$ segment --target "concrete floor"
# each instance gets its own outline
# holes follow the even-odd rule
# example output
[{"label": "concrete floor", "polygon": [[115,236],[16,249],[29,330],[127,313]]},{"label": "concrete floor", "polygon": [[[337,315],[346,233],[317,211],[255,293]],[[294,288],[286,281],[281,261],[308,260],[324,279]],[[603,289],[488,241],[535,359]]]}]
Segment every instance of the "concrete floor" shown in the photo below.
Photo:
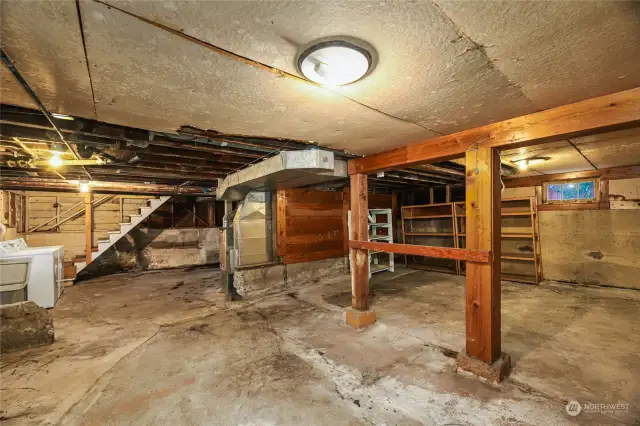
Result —
[{"label": "concrete floor", "polygon": [[[454,355],[464,344],[464,277],[403,270],[373,277],[371,297],[380,322],[358,333],[342,325],[343,308],[350,304],[350,280],[346,277],[254,302],[228,302],[217,289],[219,271],[210,268],[115,275],[92,280],[67,289],[54,311],[56,342],[51,346],[2,355],[2,424],[129,425],[232,425],[369,424],[486,425],[637,424],[640,420],[640,364],[636,355],[640,344],[637,316],[640,311],[640,295],[638,291],[553,285],[537,286],[507,283],[503,285],[503,349],[511,353],[516,366],[510,379],[499,388],[454,373]],[[586,403],[630,403],[629,411],[604,414],[584,413],[572,418],[565,413],[565,402],[573,399]]]}]

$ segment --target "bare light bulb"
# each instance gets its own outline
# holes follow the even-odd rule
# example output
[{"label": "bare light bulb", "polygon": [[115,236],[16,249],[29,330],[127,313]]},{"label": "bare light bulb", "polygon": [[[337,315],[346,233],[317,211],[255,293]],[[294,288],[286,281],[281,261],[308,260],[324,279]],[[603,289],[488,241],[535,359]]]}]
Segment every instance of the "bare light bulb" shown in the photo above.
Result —
[{"label": "bare light bulb", "polygon": [[63,161],[61,157],[61,154],[56,152],[56,154],[55,152],[51,158],[50,156],[49,163],[51,167],[57,168],[63,165]]},{"label": "bare light bulb", "polygon": [[523,171],[528,169],[528,162],[527,160],[523,160],[518,163],[519,169]]},{"label": "bare light bulb", "polygon": [[79,186],[79,190],[81,193],[85,193],[89,192],[89,184],[84,182],[81,182]]}]

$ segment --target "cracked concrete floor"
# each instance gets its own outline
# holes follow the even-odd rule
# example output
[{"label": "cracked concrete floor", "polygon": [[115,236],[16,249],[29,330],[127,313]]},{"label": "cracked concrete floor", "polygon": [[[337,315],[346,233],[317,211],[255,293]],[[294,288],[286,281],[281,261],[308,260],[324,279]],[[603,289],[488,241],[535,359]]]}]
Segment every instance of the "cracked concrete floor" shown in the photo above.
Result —
[{"label": "cracked concrete floor", "polygon": [[570,399],[598,402],[638,401],[637,324],[639,292],[554,285],[539,287],[505,283],[503,287],[503,346],[517,362],[511,379],[499,388],[454,373],[454,355],[464,344],[463,278],[441,274],[403,271],[373,277],[371,296],[380,322],[363,332],[355,332],[342,325],[343,307],[350,302],[350,280],[346,277],[256,301],[227,302],[218,290],[219,270],[203,268],[105,276],[66,289],[54,311],[56,336],[54,345],[2,355],[2,424],[136,425],[367,424],[487,425],[634,424],[639,420],[637,405],[625,413],[567,415],[563,406]]}]

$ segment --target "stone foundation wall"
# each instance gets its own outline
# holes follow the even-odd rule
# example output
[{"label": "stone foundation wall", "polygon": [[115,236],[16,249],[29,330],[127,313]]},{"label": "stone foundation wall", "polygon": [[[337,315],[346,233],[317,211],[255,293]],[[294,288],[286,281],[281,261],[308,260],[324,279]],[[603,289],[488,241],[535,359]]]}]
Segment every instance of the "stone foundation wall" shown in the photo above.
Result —
[{"label": "stone foundation wall", "polygon": [[254,299],[270,294],[285,290],[295,289],[325,279],[335,278],[349,274],[347,258],[341,258],[328,259],[310,262],[285,265],[278,264],[254,267],[236,268],[234,275],[234,285],[238,292],[246,299]]},{"label": "stone foundation wall", "polygon": [[162,229],[140,228],[131,231],[85,269],[87,275],[92,277],[120,272],[136,270],[153,270],[198,265],[214,264],[219,263],[219,228],[196,228]]},{"label": "stone foundation wall", "polygon": [[592,285],[602,285],[640,289],[640,229],[640,210],[586,210],[582,211],[545,211],[540,213],[540,231],[543,274],[545,280],[564,281]]},{"label": "stone foundation wall", "polygon": [[40,307],[31,301],[5,305],[0,305],[0,353],[4,353],[54,343],[54,336],[53,319],[51,314],[47,309]]}]

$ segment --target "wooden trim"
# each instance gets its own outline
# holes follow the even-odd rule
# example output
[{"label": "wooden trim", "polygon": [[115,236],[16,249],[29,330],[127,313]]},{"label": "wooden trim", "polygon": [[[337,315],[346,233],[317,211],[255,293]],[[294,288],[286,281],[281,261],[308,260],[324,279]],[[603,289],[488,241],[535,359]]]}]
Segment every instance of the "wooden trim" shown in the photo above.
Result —
[{"label": "wooden trim", "polygon": [[579,179],[598,178],[606,180],[614,180],[640,177],[640,165],[628,166],[597,170],[592,170],[577,172],[553,174],[507,179],[504,180],[505,187],[510,188],[535,186],[539,186],[552,181],[563,181]]},{"label": "wooden trim", "polygon": [[395,168],[403,168],[423,163],[441,161],[462,156],[472,146],[508,148],[509,149],[626,128],[640,126],[640,88],[636,88],[551,109],[428,140],[357,159],[349,160],[348,165],[349,174],[361,173],[368,174]]},{"label": "wooden trim", "polygon": [[[350,176],[351,220],[351,238],[356,241],[365,242],[368,240],[368,186],[367,175],[361,174],[356,174]],[[369,309],[368,296],[369,266],[369,259],[367,250],[361,249],[351,248],[351,268],[352,290],[352,308],[359,310],[365,310]]]},{"label": "wooden trim", "polygon": [[584,210],[588,210],[609,209],[609,202],[605,202],[599,203],[595,203],[573,203],[559,204],[561,203],[542,204],[538,205],[538,211],[563,211]]},{"label": "wooden trim", "polygon": [[501,222],[501,205],[500,160],[498,151],[493,148],[479,147],[466,153],[466,246],[468,250],[486,250],[493,254],[488,264],[466,263],[466,354],[492,365],[501,355]]},{"label": "wooden trim", "polygon": [[286,253],[286,202],[287,198],[286,195],[285,190],[278,190],[276,200],[276,256],[284,256]]},{"label": "wooden trim", "polygon": [[[591,177],[593,178],[579,179],[573,180],[551,181],[542,184],[543,204],[575,204],[596,203],[600,202],[600,177]],[[594,182],[594,198],[592,199],[559,200],[548,200],[548,186],[554,184],[566,184],[573,183],[578,184],[582,182]]]},{"label": "wooden trim", "polygon": [[361,241],[349,240],[349,247],[353,249],[383,251],[387,253],[392,253],[450,259],[461,260],[478,263],[489,263],[492,254],[489,251],[442,247],[405,244],[386,243],[370,241]]}]

